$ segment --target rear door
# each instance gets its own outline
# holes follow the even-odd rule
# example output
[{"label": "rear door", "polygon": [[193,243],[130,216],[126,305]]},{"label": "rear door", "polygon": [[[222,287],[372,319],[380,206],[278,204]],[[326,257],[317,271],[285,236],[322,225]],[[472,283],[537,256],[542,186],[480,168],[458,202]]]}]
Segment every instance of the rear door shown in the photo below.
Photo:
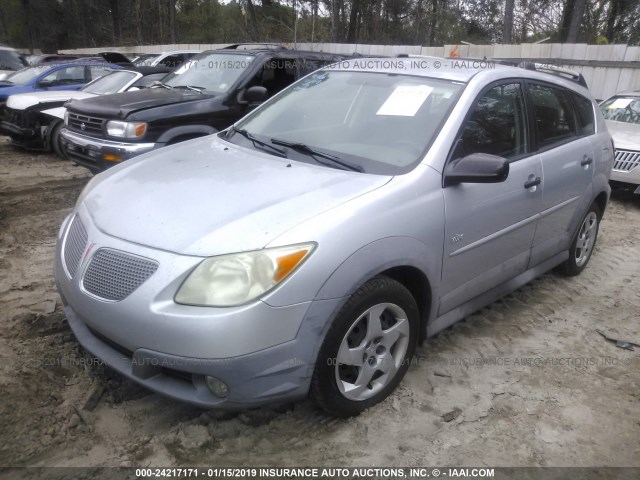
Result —
[{"label": "rear door", "polygon": [[573,234],[576,218],[580,213],[583,199],[589,196],[592,182],[594,155],[593,146],[587,135],[583,135],[568,91],[561,87],[540,82],[527,82],[527,92],[530,100],[537,148],[541,158],[544,175],[542,187],[542,198],[539,218],[533,245],[530,265],[533,266],[551,257],[567,248]]},{"label": "rear door", "polygon": [[487,153],[507,158],[511,164],[508,178],[503,183],[464,183],[444,188],[445,212],[445,229],[440,316],[467,301],[525,271],[528,264],[540,205],[542,168],[539,155],[531,153],[528,123],[525,105],[524,84],[516,79],[491,85],[480,94],[463,126],[450,161],[474,153]]}]

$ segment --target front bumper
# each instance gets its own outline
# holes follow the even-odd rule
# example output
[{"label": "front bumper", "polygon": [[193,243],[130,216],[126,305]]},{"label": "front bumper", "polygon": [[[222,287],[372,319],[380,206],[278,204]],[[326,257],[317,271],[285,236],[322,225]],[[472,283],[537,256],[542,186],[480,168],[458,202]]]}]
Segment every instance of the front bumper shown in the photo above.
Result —
[{"label": "front bumper", "polygon": [[[133,143],[112,141],[79,134],[65,128],[61,130],[61,142],[66,153],[71,160],[95,172],[103,171],[112,166],[141,154],[162,146],[164,144],[154,143]],[[108,158],[118,157],[120,161],[108,160]]]},{"label": "front bumper", "polygon": [[[152,390],[178,400],[208,408],[242,409],[277,402],[299,399],[307,394],[318,350],[328,324],[342,299],[307,302],[281,307],[272,307],[261,301],[235,308],[212,308],[177,305],[172,301],[175,290],[200,259],[156,250],[129,243],[102,233],[92,223],[87,211],[82,208],[75,214],[82,221],[87,233],[87,247],[72,278],[64,267],[65,240],[70,222],[68,218],[63,225],[56,250],[55,277],[69,323],[81,345],[120,373]],[[160,266],[151,276],[127,297],[120,301],[106,301],[86,292],[83,286],[83,276],[92,259],[101,248],[114,249],[156,260]],[[207,375],[221,379],[229,388],[229,395],[224,398],[216,397],[208,388],[205,381]]]},{"label": "front bumper", "polygon": [[21,127],[13,123],[6,121],[0,121],[0,133],[4,134],[10,137],[13,143],[24,147],[33,148],[44,148],[44,140],[38,129],[25,127]]}]

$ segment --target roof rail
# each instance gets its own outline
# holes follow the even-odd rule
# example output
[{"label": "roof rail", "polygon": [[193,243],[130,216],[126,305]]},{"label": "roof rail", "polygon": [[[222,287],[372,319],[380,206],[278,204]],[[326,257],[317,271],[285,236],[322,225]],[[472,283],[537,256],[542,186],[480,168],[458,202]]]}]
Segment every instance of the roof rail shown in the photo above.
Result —
[{"label": "roof rail", "polygon": [[[234,49],[236,50],[243,49],[239,47],[253,47],[257,48],[278,49],[282,49],[286,50],[287,49],[284,45],[277,43],[255,43],[248,42],[244,43],[240,43],[232,44],[222,48],[223,49]],[[248,50],[250,48],[243,48]]]},{"label": "roof rail", "polygon": [[551,65],[544,64],[527,61],[524,61],[518,64],[518,67],[530,70],[539,71],[545,73],[552,74],[573,81],[588,89],[586,81],[583,76],[583,75],[575,71]]}]

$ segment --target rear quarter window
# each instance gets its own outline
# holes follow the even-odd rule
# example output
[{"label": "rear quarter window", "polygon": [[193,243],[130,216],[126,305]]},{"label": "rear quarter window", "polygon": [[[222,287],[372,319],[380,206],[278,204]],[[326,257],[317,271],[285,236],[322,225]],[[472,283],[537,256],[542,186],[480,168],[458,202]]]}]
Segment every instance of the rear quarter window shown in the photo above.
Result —
[{"label": "rear quarter window", "polygon": [[595,133],[595,129],[594,110],[592,102],[588,99],[574,92],[569,92],[576,109],[576,114],[578,123],[581,128],[583,135],[590,135]]}]

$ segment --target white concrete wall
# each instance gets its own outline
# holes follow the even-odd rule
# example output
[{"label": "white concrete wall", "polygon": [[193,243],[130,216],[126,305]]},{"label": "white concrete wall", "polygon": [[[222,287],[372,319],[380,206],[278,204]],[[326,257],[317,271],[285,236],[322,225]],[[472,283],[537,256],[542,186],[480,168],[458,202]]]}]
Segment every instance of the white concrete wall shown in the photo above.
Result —
[{"label": "white concrete wall", "polygon": [[[347,54],[352,54],[393,56],[399,54],[416,54],[445,57],[455,54],[462,57],[485,58],[534,58],[557,59],[560,64],[568,60],[589,60],[631,62],[640,62],[640,47],[621,44],[607,45],[563,44],[482,45],[446,45],[437,47],[394,45],[343,44],[321,43],[299,43],[285,45],[291,48]],[[640,66],[629,65],[629,68],[581,66],[570,66],[564,67],[582,73],[594,96],[599,99],[604,99],[620,91],[640,88]],[[63,53],[96,53],[102,51],[118,51],[124,53],[152,53],[183,49],[204,50],[221,48],[229,44],[178,44],[166,45],[90,48],[60,51]]]}]

